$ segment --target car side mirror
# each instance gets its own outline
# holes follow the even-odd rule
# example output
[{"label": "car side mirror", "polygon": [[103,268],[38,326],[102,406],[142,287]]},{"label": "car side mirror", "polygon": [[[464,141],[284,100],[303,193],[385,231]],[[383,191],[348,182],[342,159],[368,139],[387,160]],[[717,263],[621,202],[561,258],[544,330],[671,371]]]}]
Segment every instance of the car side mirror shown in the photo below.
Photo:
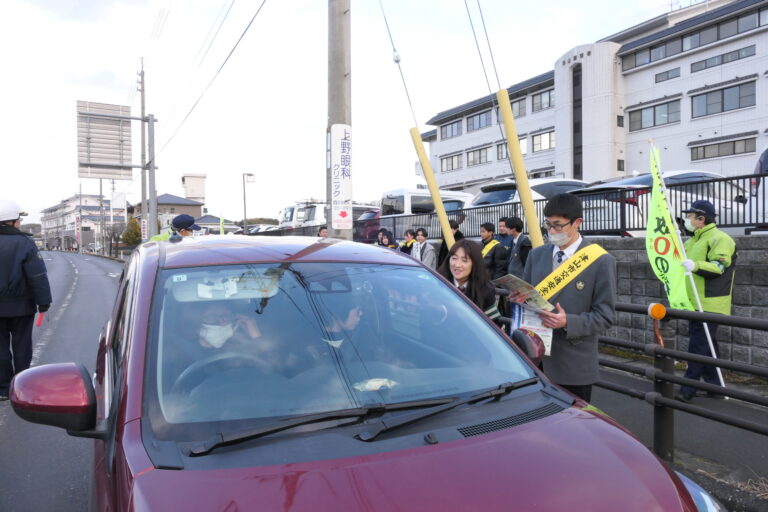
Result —
[{"label": "car side mirror", "polygon": [[545,347],[543,342],[537,334],[527,329],[517,329],[512,332],[511,337],[513,341],[537,367],[539,367],[544,356],[545,352]]},{"label": "car side mirror", "polygon": [[83,364],[69,363],[60,363],[39,366],[28,369],[15,376],[11,383],[10,398],[14,412],[21,418],[27,421],[67,429],[73,436],[82,431],[88,431],[94,427],[96,420],[96,395],[89,375]]}]

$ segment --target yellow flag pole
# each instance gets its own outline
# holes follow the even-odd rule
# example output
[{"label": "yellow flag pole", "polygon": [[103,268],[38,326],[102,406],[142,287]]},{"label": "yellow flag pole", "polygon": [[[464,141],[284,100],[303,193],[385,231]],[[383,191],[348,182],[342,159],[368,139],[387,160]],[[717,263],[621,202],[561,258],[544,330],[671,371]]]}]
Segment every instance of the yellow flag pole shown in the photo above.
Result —
[{"label": "yellow flag pole", "polygon": [[425,151],[421,137],[417,127],[410,128],[410,134],[421,165],[422,170],[428,186],[438,217],[439,222],[442,229],[443,237],[446,243],[449,250],[455,242],[453,234],[450,228],[449,221],[439,191],[430,162]]},{"label": "yellow flag pole", "polygon": [[517,188],[517,192],[520,198],[529,230],[529,235],[533,248],[544,244],[539,222],[534,205],[520,146],[512,112],[509,96],[506,89],[502,89],[496,94],[505,130],[507,141],[508,154],[513,166]]}]

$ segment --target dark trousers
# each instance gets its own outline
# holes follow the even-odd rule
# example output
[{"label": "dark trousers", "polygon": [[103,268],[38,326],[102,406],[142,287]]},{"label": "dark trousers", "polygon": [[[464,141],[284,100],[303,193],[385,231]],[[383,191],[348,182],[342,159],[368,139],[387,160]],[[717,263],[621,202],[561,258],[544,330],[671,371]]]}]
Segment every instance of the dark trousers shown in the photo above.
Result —
[{"label": "dark trousers", "polygon": [[31,363],[33,349],[32,342],[32,334],[34,315],[18,317],[0,317],[0,395],[8,395],[10,382],[14,375],[28,368]]},{"label": "dark trousers", "polygon": [[586,401],[586,402],[590,402],[591,400],[592,385],[561,385],[560,386],[578,397]]},{"label": "dark trousers", "polygon": [[[689,321],[689,338],[688,353],[695,354],[712,357],[703,323],[699,321]],[[707,383],[720,385],[715,366],[696,362],[688,361],[687,369],[683,377],[695,380],[703,379]],[[707,323],[717,357],[719,358],[719,350],[716,338],[717,324]],[[687,395],[695,395],[696,389],[689,386],[681,386],[680,393]]]}]

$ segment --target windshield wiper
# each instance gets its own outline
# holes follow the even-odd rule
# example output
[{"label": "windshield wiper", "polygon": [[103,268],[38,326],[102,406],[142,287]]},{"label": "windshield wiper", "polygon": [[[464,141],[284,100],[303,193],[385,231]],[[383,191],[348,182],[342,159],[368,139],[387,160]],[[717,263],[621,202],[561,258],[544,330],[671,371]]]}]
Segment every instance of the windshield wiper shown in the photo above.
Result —
[{"label": "windshield wiper", "polygon": [[358,434],[358,439],[368,442],[373,440],[381,434],[444,412],[465,404],[470,404],[491,398],[498,399],[507,394],[513,391],[539,382],[539,377],[534,377],[513,383],[504,383],[499,386],[471,396],[462,400],[455,400],[447,404],[434,407],[425,411],[417,411],[411,414],[403,414],[392,420],[381,419],[375,428]]},{"label": "windshield wiper", "polygon": [[207,440],[200,443],[189,451],[189,456],[205,456],[218,447],[242,442],[262,437],[274,433],[304,425],[345,418],[357,418],[361,419],[373,415],[398,410],[438,406],[455,402],[457,397],[419,400],[387,404],[379,403],[364,407],[323,412],[295,417],[269,424],[265,426],[227,433],[217,433]]}]

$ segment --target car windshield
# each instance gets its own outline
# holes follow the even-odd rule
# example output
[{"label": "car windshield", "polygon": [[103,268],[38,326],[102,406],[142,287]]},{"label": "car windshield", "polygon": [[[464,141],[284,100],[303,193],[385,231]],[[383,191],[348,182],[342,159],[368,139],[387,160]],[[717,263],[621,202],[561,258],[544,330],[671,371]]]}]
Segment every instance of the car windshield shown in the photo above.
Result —
[{"label": "car windshield", "polygon": [[147,413],[156,435],[161,438],[183,440],[263,420],[381,404],[453,396],[531,377],[534,373],[486,319],[436,276],[420,267],[368,264],[318,263],[236,265],[162,270],[159,275],[152,310],[150,354],[146,379]]},{"label": "car windshield", "polygon": [[495,189],[481,192],[473,199],[472,204],[474,206],[478,206],[490,204],[504,203],[513,200],[516,194],[516,185],[511,185],[508,187],[499,189]]}]

